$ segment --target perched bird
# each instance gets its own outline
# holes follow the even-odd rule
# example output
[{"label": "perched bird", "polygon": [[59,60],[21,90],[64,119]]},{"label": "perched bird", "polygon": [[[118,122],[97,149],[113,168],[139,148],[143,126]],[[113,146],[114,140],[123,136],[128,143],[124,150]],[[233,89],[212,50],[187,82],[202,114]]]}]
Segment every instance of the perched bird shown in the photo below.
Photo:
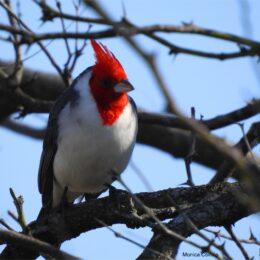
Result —
[{"label": "perched bird", "polygon": [[60,204],[65,188],[66,190],[66,198],[68,202],[73,202],[75,199],[83,194],[97,194],[106,189],[106,185],[113,183],[113,172],[120,174],[124,171],[129,161],[136,140],[137,128],[137,118],[136,109],[133,100],[129,97],[127,93],[133,90],[133,86],[129,82],[126,73],[117,58],[103,45],[91,39],[91,44],[95,53],[96,60],[94,66],[88,68],[79,75],[74,81],[71,86],[64,91],[59,97],[50,113],[46,135],[44,140],[38,176],[38,184],[39,190],[42,195],[42,200],[43,208],[54,207]]}]

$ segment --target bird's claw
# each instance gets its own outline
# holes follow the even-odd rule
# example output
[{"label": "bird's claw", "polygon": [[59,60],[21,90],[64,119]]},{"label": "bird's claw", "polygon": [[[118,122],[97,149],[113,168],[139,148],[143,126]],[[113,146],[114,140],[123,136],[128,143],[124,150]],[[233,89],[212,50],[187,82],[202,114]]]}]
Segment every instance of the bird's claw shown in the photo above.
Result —
[{"label": "bird's claw", "polygon": [[65,216],[65,213],[66,209],[69,205],[69,203],[67,199],[68,186],[67,188],[67,185],[64,189],[61,200],[59,204],[56,209],[56,211],[60,213],[64,219]]},{"label": "bird's claw", "polygon": [[124,194],[127,193],[126,191],[119,189],[116,188],[111,185],[107,185],[109,189],[109,196],[111,199],[111,200],[115,202],[117,208],[120,209],[121,207],[121,200],[122,196],[121,196],[124,192]]}]

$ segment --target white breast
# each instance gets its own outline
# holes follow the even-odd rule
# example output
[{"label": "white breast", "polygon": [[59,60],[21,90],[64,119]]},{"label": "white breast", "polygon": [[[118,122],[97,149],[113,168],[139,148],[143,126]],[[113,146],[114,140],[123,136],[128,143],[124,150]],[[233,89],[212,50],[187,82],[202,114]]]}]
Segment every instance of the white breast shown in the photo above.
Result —
[{"label": "white breast", "polygon": [[125,108],[122,114],[116,122],[111,126],[104,126],[98,113],[96,105],[88,88],[85,84],[89,81],[90,73],[88,73],[81,78],[75,86],[75,90],[79,92],[79,100],[73,105],[67,104],[60,114],[58,124],[59,128],[58,141],[58,146],[54,161],[54,174],[57,181],[54,186],[54,203],[59,201],[63,189],[67,186],[70,194],[70,199],[73,200],[80,194],[85,193],[97,193],[103,190],[106,183],[112,183],[111,169],[121,173],[126,167],[130,158],[136,138],[137,126],[137,119],[130,102]]}]

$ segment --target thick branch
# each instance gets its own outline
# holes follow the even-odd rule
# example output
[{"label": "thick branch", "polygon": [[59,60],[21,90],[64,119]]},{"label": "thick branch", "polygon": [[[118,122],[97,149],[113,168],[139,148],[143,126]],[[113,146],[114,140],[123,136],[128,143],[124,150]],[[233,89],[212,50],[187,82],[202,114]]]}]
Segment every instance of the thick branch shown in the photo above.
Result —
[{"label": "thick branch", "polygon": [[[195,233],[196,233],[194,229],[187,220],[188,218],[198,229],[202,229],[209,226],[218,226],[229,225],[233,224],[240,219],[248,215],[248,211],[235,199],[234,194],[228,193],[222,193],[217,196],[211,200],[201,202],[187,209],[182,211],[178,216],[165,225],[171,230],[185,237],[187,237]],[[154,234],[146,249],[137,259],[167,259],[167,257],[175,256],[177,255],[179,246],[182,241],[166,234],[157,226],[154,230]],[[155,250],[161,252],[163,256],[159,256],[154,254],[150,249]]]},{"label": "thick branch", "polygon": [[[260,122],[256,122],[251,125],[251,126],[247,134],[240,139],[240,141],[234,146],[238,149],[245,155],[252,149],[257,145],[260,143]],[[228,177],[234,175],[234,166],[233,164],[226,161],[224,161],[221,165],[217,172],[210,182],[212,184],[223,181]],[[239,177],[239,174],[238,176],[235,177]]]},{"label": "thick branch", "polygon": [[[29,96],[34,99],[48,101],[55,100],[65,87],[60,77],[56,75],[50,73],[46,73],[32,70],[25,67],[21,83],[19,87],[23,92]],[[5,89],[5,91],[1,91],[0,100],[0,121],[7,117],[11,114],[17,111],[20,111],[22,104],[16,101],[20,100],[16,99],[10,102],[10,92]],[[14,64],[10,62],[5,62],[0,60],[0,72],[3,72],[8,75],[12,74]],[[3,77],[2,79],[3,85],[0,81],[0,89],[3,89],[5,85],[6,87],[8,90],[10,86],[6,86],[8,84],[8,80],[4,81]]]},{"label": "thick branch", "polygon": [[6,120],[1,123],[1,126],[13,131],[20,134],[37,139],[43,139],[45,134],[45,128],[41,129],[37,129],[28,125],[20,123],[10,120]]},{"label": "thick branch", "polygon": [[[150,226],[154,220],[142,210],[142,207],[134,202],[131,196],[127,192],[119,191],[118,192],[116,201],[109,197],[78,204],[70,207],[66,210],[64,220],[61,215],[56,212],[49,215],[47,219],[32,223],[29,227],[32,235],[37,238],[52,244],[58,244],[70,239],[78,236],[82,233],[94,229],[104,227],[98,219],[107,225],[120,224],[126,224],[128,227],[135,228],[146,226]],[[226,213],[218,212],[222,218],[218,219],[218,224],[224,224],[223,213],[229,221],[229,213],[237,211],[237,219],[247,216],[250,212],[245,212],[238,204],[232,192],[242,192],[238,184],[227,184],[223,183],[213,186],[201,186],[189,188],[178,188],[149,193],[140,193],[135,195],[147,206],[151,208],[156,216],[162,220],[176,217],[177,213],[174,208],[173,204],[177,203],[182,210],[191,208],[195,205],[212,200],[217,200],[223,195],[227,196],[228,200],[233,203],[234,207],[232,210],[224,204],[221,209]],[[1,256],[6,258],[11,257],[19,258],[21,256],[29,258],[36,257],[39,253],[26,250],[27,249],[21,247],[7,246]]]},{"label": "thick branch", "polygon": [[[254,116],[260,112],[260,99],[256,99],[258,100],[253,100],[245,106],[239,109],[233,111],[226,114],[220,115],[211,119],[205,120],[200,120],[199,122],[205,125],[208,129],[213,130],[221,128],[236,123]],[[187,129],[186,125],[176,117],[171,115],[166,115],[155,113],[139,112],[138,116],[140,121],[143,123],[161,125],[159,126],[175,127],[181,129]]]}]

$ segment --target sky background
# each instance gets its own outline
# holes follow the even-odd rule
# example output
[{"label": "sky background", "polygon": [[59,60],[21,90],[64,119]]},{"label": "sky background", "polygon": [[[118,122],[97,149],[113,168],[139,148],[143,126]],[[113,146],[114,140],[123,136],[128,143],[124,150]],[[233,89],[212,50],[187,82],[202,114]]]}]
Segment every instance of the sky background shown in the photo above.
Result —
[{"label": "sky background", "polygon": [[[222,62],[215,60],[196,57],[181,54],[176,57],[167,55],[169,50],[142,36],[136,36],[137,41],[147,50],[156,54],[161,72],[181,110],[188,115],[191,107],[194,106],[197,114],[209,118],[228,112],[243,106],[254,97],[259,97],[260,89],[260,82],[257,77],[256,72],[260,73],[260,68],[255,69],[256,59],[242,58]],[[164,0],[160,1],[140,0],[111,0],[101,2],[117,21],[122,17],[123,13],[122,3],[124,3],[128,18],[137,25],[166,24],[179,25],[183,22],[192,22],[200,26],[241,35],[247,35],[256,40],[260,40],[260,28],[259,23],[260,1],[256,0],[202,0],[198,1],[188,0]],[[23,195],[25,201],[24,206],[26,217],[28,222],[35,219],[41,206],[41,202],[37,187],[37,172],[43,143],[14,133],[0,127],[0,169],[1,173],[0,192],[0,218],[4,218],[13,227],[18,228],[10,219],[6,213],[8,209],[15,211],[9,192],[9,187],[13,188],[17,194]],[[129,79],[136,89],[132,95],[138,106],[149,111],[161,112],[165,106],[164,100],[153,78],[143,62],[129,47],[121,38],[101,40],[117,57],[126,69]],[[89,259],[134,259],[140,254],[141,249],[127,242],[117,238],[109,231],[104,228],[86,233],[77,238],[63,244],[62,249],[75,255]],[[138,144],[135,148],[132,159],[149,181],[153,190],[175,187],[186,181],[185,166],[183,160],[178,160],[158,150]],[[225,52],[237,50],[236,45],[217,40],[211,40],[204,37],[173,34],[163,36],[177,45],[208,51]],[[22,1],[21,9],[24,21],[35,31],[40,32],[60,30],[60,21],[39,26],[40,12],[31,1]],[[249,238],[249,226],[253,229],[256,237],[260,238],[260,225],[259,216],[254,215],[237,222],[235,226],[235,230],[239,238]],[[146,245],[152,234],[148,228],[135,230],[130,230],[121,225],[114,225],[114,229],[139,242]],[[123,179],[134,192],[147,191],[147,189],[130,165],[123,175]],[[40,53],[24,62],[26,66],[48,72],[55,72],[45,55]],[[206,184],[213,175],[214,171],[192,163],[192,174],[196,184]],[[94,63],[93,52],[88,45],[78,63],[73,75],[74,78],[83,70]],[[233,143],[241,138],[241,129],[235,125],[213,132]],[[63,40],[50,43],[48,47],[60,65],[64,63],[66,56],[66,51]],[[31,115],[19,120],[40,128],[46,124],[47,115]],[[11,46],[0,42],[0,59],[13,60],[13,50]],[[241,254],[232,243],[227,243],[228,250],[235,259],[241,259]],[[199,252],[183,243],[179,251],[179,260],[184,252]],[[259,249],[255,246],[246,246],[251,256],[259,257]],[[74,13],[71,1],[62,1],[64,11]],[[39,48],[35,45],[28,50],[24,57],[31,55]],[[0,10],[0,23],[7,22],[4,11]],[[82,15],[95,17],[90,10],[82,9]],[[259,120],[256,116],[244,124],[246,130],[253,121]],[[246,19],[253,25],[251,29],[242,25]],[[75,24],[67,22],[68,30],[74,31]],[[94,31],[104,27],[95,25],[91,30]],[[80,25],[81,29],[86,31],[86,25]],[[259,154],[259,146],[254,150]],[[116,188],[121,186],[115,182]]]}]

